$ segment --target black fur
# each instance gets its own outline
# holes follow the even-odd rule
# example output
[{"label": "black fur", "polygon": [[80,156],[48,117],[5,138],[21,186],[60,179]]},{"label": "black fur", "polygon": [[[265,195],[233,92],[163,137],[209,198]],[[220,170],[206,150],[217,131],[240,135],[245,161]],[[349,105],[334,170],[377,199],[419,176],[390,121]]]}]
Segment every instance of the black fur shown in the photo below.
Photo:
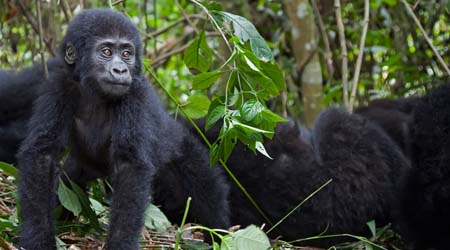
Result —
[{"label": "black fur", "polygon": [[[288,212],[329,179],[334,179],[331,183],[304,204],[273,231],[270,236],[282,235],[287,240],[294,240],[320,234],[326,230],[326,234],[347,233],[360,235],[369,233],[365,223],[373,219],[381,226],[398,218],[398,196],[402,195],[404,182],[403,178],[409,169],[409,164],[399,148],[378,126],[358,115],[352,115],[330,107],[319,116],[311,132],[291,122],[278,125],[273,140],[268,140],[265,144],[266,150],[275,159],[271,160],[261,155],[254,155],[241,145],[237,147],[228,162],[231,169],[244,186],[273,222],[277,222]],[[265,221],[238,188],[232,184],[232,222],[243,225],[264,223]],[[308,242],[307,245],[327,246],[348,240],[347,237]],[[210,138],[217,136],[217,130],[209,133]]]},{"label": "black fur", "polygon": [[433,91],[419,100],[413,112],[412,135],[412,159],[414,171],[410,179],[408,194],[409,195],[404,207],[405,211],[405,219],[407,223],[403,230],[406,240],[416,241],[416,249],[420,249],[433,248],[439,250],[448,249],[447,239],[450,234],[450,142],[450,85],[447,84]]},{"label": "black fur", "polygon": [[[22,220],[19,245],[27,250],[55,249],[53,211],[56,204],[55,188],[61,171],[59,160],[66,146],[70,147],[70,155],[62,169],[68,173],[71,179],[82,185],[94,178],[111,176],[113,189],[109,235],[106,249],[138,249],[138,240],[143,222],[143,213],[149,199],[153,185],[155,198],[175,218],[183,211],[186,198],[192,195],[191,215],[201,223],[213,227],[225,227],[229,225],[227,196],[228,189],[218,168],[211,172],[208,166],[208,152],[191,136],[187,130],[167,114],[154,90],[142,76],[140,36],[135,26],[122,14],[109,10],[89,10],[83,12],[72,20],[61,48],[61,55],[51,61],[57,66],[51,68],[48,80],[42,83],[38,98],[34,101],[33,114],[29,122],[28,134],[19,151],[18,162],[20,172],[19,195],[21,206]],[[135,50],[135,62],[128,65],[132,80],[128,87],[124,85],[119,86],[104,82],[99,78],[102,68],[93,55],[96,42],[109,37],[132,43]],[[74,46],[77,56],[74,65],[64,60],[67,46]],[[7,83],[10,79],[2,76],[0,85],[13,91],[24,88]],[[32,84],[24,74],[15,79]],[[32,89],[23,93],[32,95]],[[17,106],[12,99],[10,107]],[[181,178],[173,181],[173,175]],[[35,79],[43,79],[37,75]],[[153,181],[155,173],[157,180]]]},{"label": "black fur", "polygon": [[14,156],[17,151],[20,143],[25,138],[27,127],[27,122],[31,114],[32,102],[37,97],[40,80],[43,79],[43,71],[39,69],[39,64],[37,66],[23,70],[19,72],[10,72],[0,70],[0,143],[0,160],[10,163],[15,163],[15,158]]},{"label": "black fur", "polygon": [[356,113],[365,117],[381,127],[401,148],[406,156],[411,156],[412,134],[411,128],[413,120],[413,110],[419,100],[418,96],[394,100],[386,99],[381,99],[373,101],[367,106],[360,107],[355,110]]}]

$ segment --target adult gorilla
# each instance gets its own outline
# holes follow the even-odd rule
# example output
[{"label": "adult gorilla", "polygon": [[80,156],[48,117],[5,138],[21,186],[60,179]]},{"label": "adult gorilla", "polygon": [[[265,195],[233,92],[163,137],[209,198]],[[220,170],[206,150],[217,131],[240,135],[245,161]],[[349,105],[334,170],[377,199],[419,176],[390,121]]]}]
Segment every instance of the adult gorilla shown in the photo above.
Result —
[{"label": "adult gorilla", "polygon": [[[107,243],[107,250],[139,249],[138,239],[143,223],[143,214],[149,200],[153,177],[156,173],[162,183],[170,183],[172,176],[178,175],[183,177],[176,180],[176,190],[155,190],[156,195],[174,194],[181,204],[188,195],[193,197],[192,211],[201,223],[213,227],[228,227],[227,187],[218,172],[209,170],[208,152],[180,125],[165,112],[156,93],[142,75],[140,35],[135,26],[121,13],[109,10],[88,10],[81,13],[70,22],[68,30],[61,47],[60,55],[51,61],[57,65],[50,70],[49,79],[42,84],[39,96],[35,102],[27,136],[18,153],[18,163],[20,172],[19,197],[21,204],[22,220],[19,246],[28,250],[42,250],[55,249],[53,210],[56,204],[55,189],[60,172],[59,162],[66,146],[70,147],[70,154],[63,167],[71,179],[82,185],[94,178],[111,176],[113,191],[109,232]],[[178,208],[167,202],[168,213],[176,213]]]},{"label": "adult gorilla", "polygon": [[[408,179],[407,194],[403,207],[405,225],[400,231],[407,241],[414,243],[414,249],[422,250],[430,248],[440,250],[449,249],[446,240],[450,234],[450,190],[450,131],[449,127],[450,121],[450,85],[446,83],[433,90],[428,94],[419,98],[407,98],[399,100],[382,100],[361,109],[363,115],[367,115],[372,120],[379,124],[395,138],[405,138],[408,143],[413,170],[411,175]],[[395,128],[406,128],[406,134]],[[408,123],[403,118],[406,114]],[[399,119],[393,119],[394,115]],[[370,114],[379,113],[375,116]]]},{"label": "adult gorilla", "polygon": [[[405,178],[410,168],[407,160],[396,143],[378,126],[361,116],[329,107],[319,115],[311,131],[292,122],[278,125],[273,139],[265,142],[265,147],[273,160],[261,155],[254,155],[239,143],[227,163],[236,176],[271,220],[276,222],[328,180],[334,180],[312,197],[280,224],[275,230],[271,231],[270,236],[275,237],[279,235],[289,241],[317,235],[326,232],[326,234],[338,234],[347,233],[357,235],[369,235],[369,230],[365,223],[373,219],[380,226],[396,220],[399,216],[400,201],[404,191]],[[264,223],[265,221],[255,210],[252,205],[237,187],[232,186],[231,194],[232,222],[243,225]],[[337,243],[348,241],[348,238],[339,237],[316,240],[305,243],[309,245],[328,247]],[[209,138],[217,138],[219,130],[215,127],[207,133]]]},{"label": "adult gorilla", "polygon": [[406,198],[403,204],[403,217],[405,225],[400,230],[406,241],[413,243],[411,248],[420,250],[430,248],[440,250],[448,249],[448,245],[445,240],[450,234],[450,217],[448,212],[450,208],[450,168],[448,164],[450,160],[450,132],[449,128],[450,120],[450,84],[443,84],[421,98],[408,98],[396,100],[378,100],[356,111],[378,124],[384,129],[401,145],[405,145],[406,152],[411,161],[413,170],[408,180]]}]

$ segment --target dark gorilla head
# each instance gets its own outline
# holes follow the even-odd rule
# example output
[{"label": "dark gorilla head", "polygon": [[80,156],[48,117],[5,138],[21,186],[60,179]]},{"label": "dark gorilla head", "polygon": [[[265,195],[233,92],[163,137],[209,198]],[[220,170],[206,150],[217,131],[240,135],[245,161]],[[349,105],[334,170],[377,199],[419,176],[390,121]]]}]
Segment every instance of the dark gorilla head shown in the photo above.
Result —
[{"label": "dark gorilla head", "polygon": [[94,9],[84,11],[75,17],[70,23],[65,37],[61,46],[61,53],[66,62],[74,71],[74,77],[81,82],[81,87],[91,89],[101,96],[109,98],[113,98],[122,96],[128,93],[134,78],[141,74],[141,38],[138,30],[125,15],[119,12],[107,9]]}]

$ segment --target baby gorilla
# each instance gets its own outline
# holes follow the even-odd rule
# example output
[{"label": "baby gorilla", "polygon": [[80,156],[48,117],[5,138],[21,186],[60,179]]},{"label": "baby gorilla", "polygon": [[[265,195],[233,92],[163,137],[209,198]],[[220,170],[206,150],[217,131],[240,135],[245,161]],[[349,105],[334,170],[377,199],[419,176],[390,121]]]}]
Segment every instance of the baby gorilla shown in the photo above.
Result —
[{"label": "baby gorilla", "polygon": [[[140,35],[135,26],[121,13],[109,10],[88,10],[81,13],[70,22],[59,56],[50,61],[58,66],[49,71],[49,79],[42,84],[39,96],[35,101],[27,135],[18,153],[18,163],[20,172],[19,191],[22,219],[19,246],[28,250],[42,250],[55,249],[55,227],[53,212],[56,205],[55,191],[59,174],[64,170],[71,179],[82,185],[95,178],[111,176],[113,189],[109,233],[106,246],[108,250],[139,249],[139,237],[143,223],[143,215],[151,193],[155,173],[163,184],[176,175],[184,176],[176,184],[175,198],[184,200],[189,196],[193,197],[192,211],[201,223],[211,227],[225,227],[229,225],[227,197],[228,191],[217,168],[213,171],[209,170],[208,152],[178,123],[166,113],[156,93],[142,75]],[[62,169],[59,163],[67,146],[71,152]],[[154,195],[167,195],[171,191],[163,190]],[[168,212],[175,213],[169,202],[167,202]]]}]

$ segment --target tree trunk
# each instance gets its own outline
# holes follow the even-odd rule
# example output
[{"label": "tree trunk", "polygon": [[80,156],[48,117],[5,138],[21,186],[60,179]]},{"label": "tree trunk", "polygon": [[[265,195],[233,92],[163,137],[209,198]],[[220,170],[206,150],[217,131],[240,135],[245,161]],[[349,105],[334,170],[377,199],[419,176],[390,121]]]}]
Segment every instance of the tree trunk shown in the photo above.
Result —
[{"label": "tree trunk", "polygon": [[291,22],[291,26],[293,50],[296,62],[296,69],[300,76],[296,83],[300,88],[304,106],[304,116],[307,127],[311,127],[322,108],[322,73],[320,65],[319,58],[317,53],[318,41],[317,29],[315,24],[313,12],[308,0],[286,0],[284,7]]}]

